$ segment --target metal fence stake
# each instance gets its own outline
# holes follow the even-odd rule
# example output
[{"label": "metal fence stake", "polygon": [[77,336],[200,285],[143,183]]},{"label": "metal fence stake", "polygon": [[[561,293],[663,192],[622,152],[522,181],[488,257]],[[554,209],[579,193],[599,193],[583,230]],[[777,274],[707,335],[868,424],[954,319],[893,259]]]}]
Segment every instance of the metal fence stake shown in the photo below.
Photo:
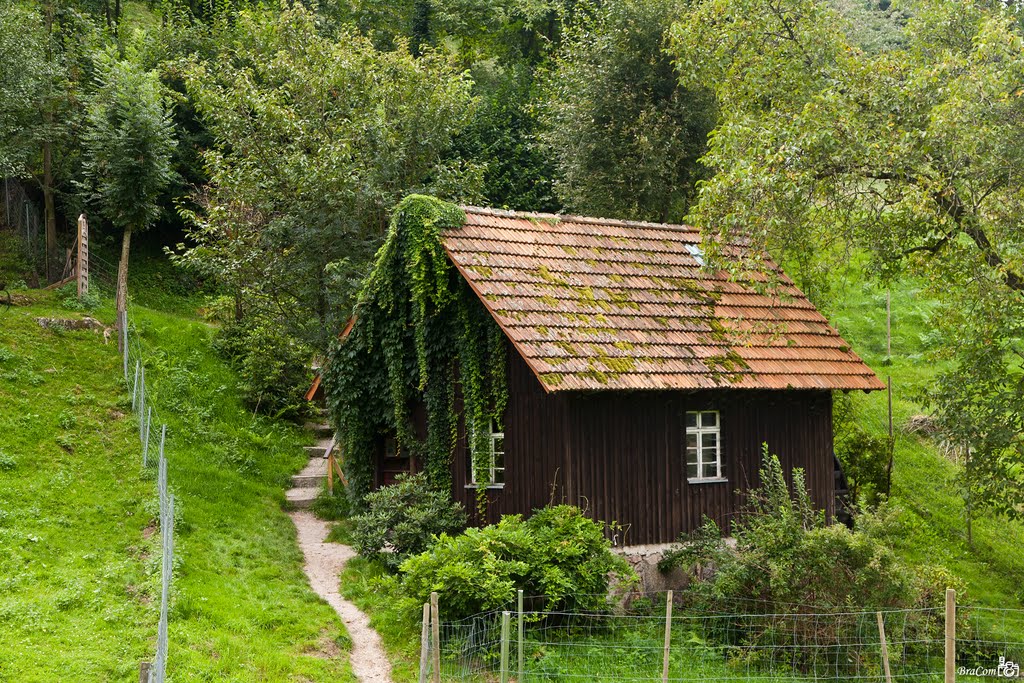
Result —
[{"label": "metal fence stake", "polygon": [[945,674],[944,679],[945,683],[955,683],[955,670],[956,654],[955,649],[956,593],[954,589],[947,588],[946,594],[945,607]]},{"label": "metal fence stake", "polygon": [[662,677],[663,683],[667,683],[669,674],[671,631],[672,619],[673,597],[673,590],[668,590],[666,598],[666,616],[664,636],[663,666]]},{"label": "metal fence stake", "polygon": [[524,679],[524,591],[521,589],[517,591],[517,622],[517,679],[518,683],[523,683]]},{"label": "metal fence stake", "polygon": [[152,414],[152,408],[151,405],[148,409],[145,425],[145,435],[143,439],[143,466],[148,468],[148,456],[149,438]]},{"label": "metal fence stake", "polygon": [[502,613],[500,654],[500,683],[508,683],[509,646],[510,614],[509,610]]},{"label": "metal fence stake", "polygon": [[159,460],[162,461],[164,460],[164,448],[167,428],[166,424],[163,424],[161,430],[161,437],[159,447]]},{"label": "metal fence stake", "polygon": [[429,666],[430,626],[430,603],[424,603],[423,608],[421,635],[421,646],[418,683],[426,683]]},{"label": "metal fence stake", "polygon": [[133,412],[137,411],[137,405],[138,389],[141,365],[140,360],[137,360],[133,384],[132,387],[132,408]]},{"label": "metal fence stake", "polygon": [[441,647],[440,638],[440,627],[438,597],[438,592],[432,592],[430,596],[431,617],[432,629],[432,641],[433,677],[434,683],[440,683],[441,679],[440,662]]}]

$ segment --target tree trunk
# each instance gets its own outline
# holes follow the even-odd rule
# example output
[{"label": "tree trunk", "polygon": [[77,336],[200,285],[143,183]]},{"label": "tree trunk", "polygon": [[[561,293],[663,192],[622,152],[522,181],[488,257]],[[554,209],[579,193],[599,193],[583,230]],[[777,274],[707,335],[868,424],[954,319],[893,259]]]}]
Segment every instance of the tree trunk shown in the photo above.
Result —
[{"label": "tree trunk", "polygon": [[[43,143],[43,179],[42,188],[44,200],[46,257],[47,265],[47,282],[53,282],[63,274],[60,272],[63,262],[58,253],[55,208],[54,199],[52,163],[52,143],[48,140]],[[43,117],[48,122],[48,131],[52,122],[52,112],[46,112]]]},{"label": "tree trunk", "polygon": [[[52,158],[52,143],[50,138],[53,133],[54,114],[52,97],[47,97],[42,112],[45,139],[43,143],[43,176],[42,189],[44,198],[45,243],[46,253],[46,278],[48,282],[54,281],[62,275],[63,258],[61,260],[57,247],[56,220],[54,202]],[[52,42],[54,11],[53,2],[45,2],[44,7],[44,19],[47,32],[46,57],[48,62],[52,61]]]},{"label": "tree trunk", "polygon": [[235,306],[234,312],[235,318],[235,322],[241,322],[243,319],[243,300],[241,287],[235,290],[234,300]]},{"label": "tree trunk", "polygon": [[125,227],[123,234],[121,256],[118,267],[116,291],[116,308],[117,312],[126,311],[127,297],[127,281],[131,234],[131,227]]}]

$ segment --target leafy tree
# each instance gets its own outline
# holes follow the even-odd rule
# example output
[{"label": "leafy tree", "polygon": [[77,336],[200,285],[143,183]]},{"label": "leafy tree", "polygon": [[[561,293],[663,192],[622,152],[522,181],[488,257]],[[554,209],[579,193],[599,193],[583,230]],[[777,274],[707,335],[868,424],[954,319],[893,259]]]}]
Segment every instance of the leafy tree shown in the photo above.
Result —
[{"label": "leafy tree", "polygon": [[[1019,317],[1024,291],[1024,180],[1019,172],[1024,160],[1024,43],[1015,14],[999,3],[920,1],[903,29],[903,47],[871,54],[848,41],[841,18],[827,6],[812,0],[708,0],[695,4],[673,30],[673,46],[684,83],[711,83],[724,113],[704,160],[717,174],[703,185],[690,218],[707,232],[706,250],[712,258],[723,239],[747,239],[798,266],[794,272],[819,300],[835,257],[857,248],[870,254],[870,268],[883,277],[896,277],[907,268],[927,278],[945,310],[933,321],[943,332],[956,370],[942,379],[932,398],[942,424],[987,465],[964,472],[974,487],[999,470],[1001,484],[1024,462],[1019,442],[1012,440],[1024,408],[1018,368],[1008,365],[1021,337]],[[728,268],[760,269],[754,260]]]},{"label": "leafy tree", "polygon": [[537,139],[539,124],[536,109],[532,104],[536,88],[533,71],[522,63],[499,69],[487,69],[482,66],[475,70],[475,88],[479,95],[480,104],[473,120],[456,140],[456,154],[463,158],[476,160],[484,164],[482,193],[488,206],[504,207],[527,211],[555,211],[559,208],[552,184],[554,168],[546,151]]},{"label": "leafy tree", "polygon": [[154,72],[142,71],[130,62],[108,56],[100,62],[96,85],[88,106],[88,127],[84,133],[85,163],[90,199],[112,225],[122,230],[122,248],[117,277],[117,306],[120,311],[126,305],[128,264],[132,231],[140,232],[149,227],[159,214],[158,198],[173,176],[170,160],[175,146],[171,115],[158,78]]},{"label": "leafy tree", "polygon": [[555,188],[567,208],[584,213],[666,221],[682,219],[701,173],[697,160],[704,152],[706,136],[714,121],[713,106],[701,87],[681,88],[671,58],[664,53],[665,35],[681,6],[676,0],[613,0],[589,20],[571,31],[546,81],[541,108],[544,140],[554,157],[557,173]]},{"label": "leafy tree", "polygon": [[59,265],[54,194],[54,144],[63,134],[57,113],[66,97],[66,77],[55,33],[55,5],[51,1],[43,3],[40,11],[14,4],[0,8],[0,171],[8,176],[23,177],[34,176],[42,189],[44,204],[47,276],[52,277]]},{"label": "leafy tree", "polygon": [[239,298],[238,314],[251,305],[270,313],[297,336],[323,347],[346,317],[367,264],[383,240],[390,208],[409,190],[427,190],[453,199],[473,199],[480,182],[480,168],[450,155],[452,139],[470,120],[474,105],[468,78],[446,57],[431,52],[415,59],[406,48],[383,52],[349,30],[332,39],[319,33],[315,15],[300,7],[277,14],[244,12],[239,15],[236,35],[213,62],[195,64],[187,75],[187,89],[217,145],[204,154],[210,181],[197,197],[202,209],[190,214],[192,247],[180,250],[179,262],[220,279]]}]

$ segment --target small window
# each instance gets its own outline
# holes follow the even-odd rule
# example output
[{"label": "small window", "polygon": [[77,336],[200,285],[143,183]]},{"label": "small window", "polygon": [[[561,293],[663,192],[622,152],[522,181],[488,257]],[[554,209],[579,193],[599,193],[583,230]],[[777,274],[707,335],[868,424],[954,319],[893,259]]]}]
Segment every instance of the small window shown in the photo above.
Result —
[{"label": "small window", "polygon": [[401,457],[401,451],[398,445],[397,439],[388,436],[384,441],[384,458],[396,458]]},{"label": "small window", "polygon": [[694,483],[725,480],[721,456],[720,416],[718,411],[689,411],[685,414],[687,478],[689,483]]},{"label": "small window", "polygon": [[488,444],[488,450],[485,470],[481,473],[487,475],[487,481],[479,482],[477,478],[478,474],[477,469],[474,465],[473,449],[476,439],[470,436],[470,456],[469,469],[471,485],[476,486],[482,483],[489,487],[502,487],[504,483],[504,460],[505,452],[503,431],[499,431],[500,427],[492,420],[489,427]]}]

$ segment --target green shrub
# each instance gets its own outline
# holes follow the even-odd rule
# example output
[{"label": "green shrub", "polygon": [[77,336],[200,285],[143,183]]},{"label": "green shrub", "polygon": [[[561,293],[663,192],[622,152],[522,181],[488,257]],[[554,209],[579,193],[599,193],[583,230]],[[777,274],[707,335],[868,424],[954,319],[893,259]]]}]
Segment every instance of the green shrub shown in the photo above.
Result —
[{"label": "green shrub", "polygon": [[430,550],[407,560],[402,566],[404,592],[422,604],[434,590],[441,595],[441,608],[446,620],[511,605],[519,589],[529,596],[543,596],[545,610],[554,610],[567,607],[584,611],[608,609],[607,597],[610,581],[632,583],[637,579],[625,560],[611,552],[603,524],[589,519],[576,507],[563,505],[539,510],[525,522],[519,514],[506,516],[497,524],[478,529],[470,529],[458,536],[441,535]]},{"label": "green shrub", "polygon": [[466,520],[465,511],[459,503],[452,501],[447,493],[431,489],[423,472],[415,475],[399,475],[394,485],[382,487],[366,496],[366,512],[353,517],[353,544],[357,552],[368,559],[380,561],[393,570],[397,569],[406,558],[424,551],[432,544],[437,535],[456,531],[464,527]]},{"label": "green shrub", "polygon": [[13,471],[17,466],[18,462],[16,458],[8,454],[4,451],[0,449],[0,471]]},{"label": "green shrub", "polygon": [[334,484],[334,494],[329,493],[326,484],[321,490],[311,506],[311,510],[318,518],[329,521],[337,521],[347,518],[350,513],[350,502],[346,491],[339,481]]},{"label": "green shrub", "polygon": [[[822,514],[813,510],[801,469],[792,470],[793,492],[788,487],[778,457],[769,454],[765,445],[760,488],[750,491],[748,508],[733,524],[735,548],[727,546],[714,522],[708,519],[700,530],[682,538],[683,545],[668,552],[660,567],[663,571],[676,567],[693,570],[694,579],[681,597],[698,610],[721,612],[727,609],[741,614],[722,626],[720,638],[732,645],[750,646],[744,656],[755,664],[763,643],[792,647],[808,658],[794,663],[805,672],[846,666],[842,658],[857,656],[852,650],[841,655],[817,644],[821,642],[854,642],[858,625],[854,619],[828,618],[813,620],[795,618],[785,621],[784,616],[808,611],[820,614],[932,607],[936,590],[926,577],[915,576],[875,534],[853,531],[840,524],[826,525]],[[908,616],[907,632],[931,633],[937,626],[925,612]],[[944,582],[949,576],[933,574],[930,579]]]},{"label": "green shrub", "polygon": [[99,307],[102,302],[99,293],[94,289],[87,292],[81,298],[77,294],[77,284],[73,282],[65,285],[58,289],[58,295],[61,299],[61,304],[64,309],[74,311],[92,311]]},{"label": "green shrub", "polygon": [[884,436],[872,435],[861,426],[854,411],[854,404],[848,396],[842,395],[836,399],[834,410],[835,452],[847,477],[852,502],[860,503],[869,508],[878,505],[886,492],[889,451],[888,441]]},{"label": "green shrub", "polygon": [[691,583],[691,598],[753,600],[782,610],[786,604],[809,604],[824,608],[881,609],[906,606],[916,600],[910,573],[898,560],[893,552],[875,537],[859,531],[854,532],[839,524],[826,526],[822,514],[813,510],[801,469],[794,469],[792,495],[786,482],[778,456],[769,455],[765,446],[760,487],[750,491],[747,509],[733,524],[735,550],[721,540],[715,523],[707,519],[702,529],[683,538],[685,546],[668,553],[661,566],[664,571],[674,566],[691,567],[696,564],[716,567],[706,580]]},{"label": "green shrub", "polygon": [[287,335],[278,323],[256,319],[248,319],[222,328],[215,337],[214,346],[218,353],[230,361],[239,374],[239,388],[248,407],[256,412],[289,419],[298,419],[306,412],[305,392],[312,378],[309,366],[310,350]]}]

